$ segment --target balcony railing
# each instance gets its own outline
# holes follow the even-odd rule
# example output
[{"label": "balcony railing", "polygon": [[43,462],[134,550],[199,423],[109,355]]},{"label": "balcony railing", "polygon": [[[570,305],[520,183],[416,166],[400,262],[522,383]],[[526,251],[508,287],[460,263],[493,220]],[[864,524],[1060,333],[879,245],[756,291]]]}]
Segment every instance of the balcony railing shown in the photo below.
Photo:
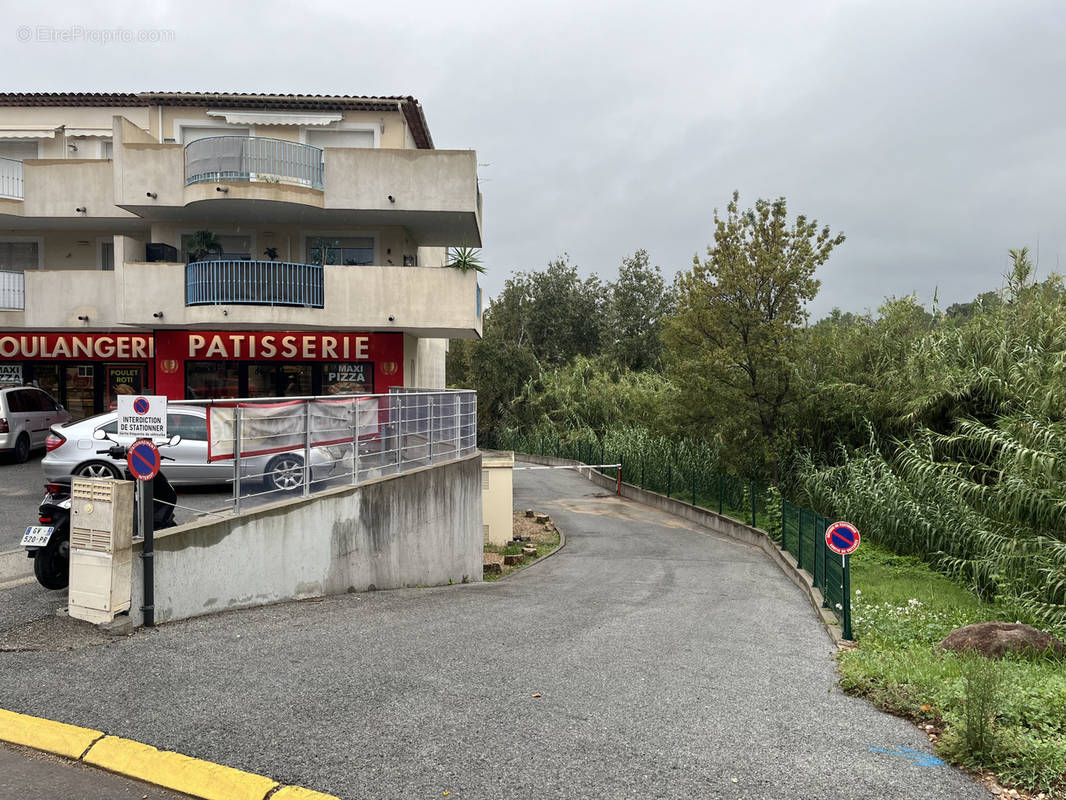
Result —
[{"label": "balcony railing", "polygon": [[16,160],[4,158],[0,158],[0,197],[18,199],[24,199],[23,178],[23,162]]},{"label": "balcony railing", "polygon": [[25,305],[25,281],[23,272],[7,271],[0,271],[0,310],[23,310]]},{"label": "balcony railing", "polygon": [[200,139],[189,143],[185,149],[186,185],[205,182],[230,181],[248,181],[305,186],[323,190],[324,166],[322,149],[292,141],[261,137],[233,136],[219,136]]},{"label": "balcony railing", "polygon": [[324,279],[322,266],[307,264],[267,261],[233,260],[215,260],[186,264],[186,306],[227,304],[281,306],[294,306],[322,308],[324,304]]}]

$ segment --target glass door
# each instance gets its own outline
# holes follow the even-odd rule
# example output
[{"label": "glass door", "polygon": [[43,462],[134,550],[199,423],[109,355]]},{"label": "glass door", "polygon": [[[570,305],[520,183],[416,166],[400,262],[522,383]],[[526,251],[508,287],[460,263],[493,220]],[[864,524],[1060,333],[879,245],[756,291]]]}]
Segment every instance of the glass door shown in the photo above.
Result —
[{"label": "glass door", "polygon": [[74,420],[79,420],[92,416],[95,412],[95,377],[93,365],[65,365],[64,370],[65,395],[64,404]]}]

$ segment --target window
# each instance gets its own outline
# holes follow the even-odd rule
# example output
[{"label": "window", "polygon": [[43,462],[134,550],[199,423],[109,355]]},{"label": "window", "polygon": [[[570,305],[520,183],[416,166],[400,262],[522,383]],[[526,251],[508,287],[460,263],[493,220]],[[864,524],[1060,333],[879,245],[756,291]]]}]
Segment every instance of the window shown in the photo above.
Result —
[{"label": "window", "polygon": [[375,134],[373,129],[366,130],[308,130],[306,136],[307,144],[321,148],[333,147],[342,148],[373,148],[375,144]]},{"label": "window", "polygon": [[99,254],[99,266],[101,270],[109,271],[114,270],[114,245],[113,240],[100,241]]},{"label": "window", "polygon": [[374,237],[353,237],[309,236],[307,240],[307,263],[319,265],[325,264],[338,265],[370,265],[374,263]]},{"label": "window", "polygon": [[182,125],[180,129],[180,141],[185,144],[202,139],[220,136],[241,136],[246,137],[250,134],[248,128],[224,126],[210,126]]},{"label": "window", "polygon": [[23,271],[27,269],[37,269],[39,265],[40,245],[39,241],[11,240],[0,240],[0,269],[12,271]]},{"label": "window", "polygon": [[199,415],[169,412],[167,416],[167,435],[179,434],[183,440],[207,441],[207,426],[206,417],[199,417]]},{"label": "window", "polygon": [[0,141],[0,158],[4,158],[21,161],[28,159],[34,159],[38,158],[38,141],[12,140]]},{"label": "window", "polygon": [[[202,260],[206,261],[215,260],[250,260],[252,247],[251,237],[246,235],[215,234],[222,252],[208,253]],[[189,252],[189,246],[195,237],[195,234],[187,233],[181,235],[181,247],[182,251],[190,261],[195,259]]]},{"label": "window", "polygon": [[101,140],[101,147],[100,151],[102,159],[113,159],[113,141],[109,138]]},{"label": "window", "polygon": [[186,362],[185,368],[186,390],[186,399],[213,399],[237,397],[239,392],[239,367],[236,363],[217,361],[206,361],[202,362]]}]

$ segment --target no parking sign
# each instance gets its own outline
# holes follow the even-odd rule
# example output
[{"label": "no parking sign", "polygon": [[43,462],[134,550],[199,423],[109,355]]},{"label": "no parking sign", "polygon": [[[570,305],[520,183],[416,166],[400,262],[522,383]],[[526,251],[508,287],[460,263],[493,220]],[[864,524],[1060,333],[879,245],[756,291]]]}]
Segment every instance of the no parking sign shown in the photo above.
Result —
[{"label": "no parking sign", "polygon": [[856,527],[850,523],[841,521],[834,523],[827,528],[825,535],[826,546],[832,551],[841,555],[848,555],[856,551],[860,543],[860,536]]}]

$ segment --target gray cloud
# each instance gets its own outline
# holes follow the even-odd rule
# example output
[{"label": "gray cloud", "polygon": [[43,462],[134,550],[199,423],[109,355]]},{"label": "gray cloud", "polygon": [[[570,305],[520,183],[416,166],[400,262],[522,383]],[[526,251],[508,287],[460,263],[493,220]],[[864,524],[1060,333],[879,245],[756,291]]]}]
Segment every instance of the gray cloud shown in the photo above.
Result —
[{"label": "gray cloud", "polygon": [[[880,2],[648,3],[644,2],[430,3],[405,4],[156,2],[83,4],[76,11],[11,4],[6,13],[9,41],[0,51],[6,90],[87,90],[188,89],[414,95],[423,101],[438,148],[477,148],[485,197],[485,289],[496,294],[511,270],[536,268],[566,250],[585,271],[611,277],[623,256],[643,246],[668,274],[687,267],[712,239],[712,213],[738,188],[744,202],[785,195],[793,212],[802,212],[847,233],[849,239],[820,272],[824,287],[812,310],[876,308],[883,297],[916,291],[926,303],[937,286],[944,305],[999,285],[1009,247],[1040,244],[1041,273],[1066,263],[1066,229],[1062,199],[1066,108],[1060,101],[1066,9],[1060,2]],[[156,45],[15,44],[17,25],[170,28],[176,42]]]}]

